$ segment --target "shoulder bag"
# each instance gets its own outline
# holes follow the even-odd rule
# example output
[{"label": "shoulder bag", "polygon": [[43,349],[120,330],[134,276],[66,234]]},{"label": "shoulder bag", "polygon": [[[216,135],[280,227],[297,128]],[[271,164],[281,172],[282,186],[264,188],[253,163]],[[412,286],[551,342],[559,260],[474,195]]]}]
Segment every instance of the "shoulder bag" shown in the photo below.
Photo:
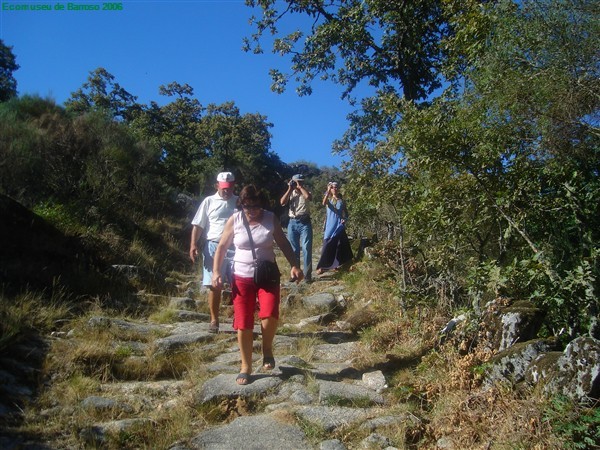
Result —
[{"label": "shoulder bag", "polygon": [[254,283],[259,287],[271,287],[279,284],[281,275],[276,262],[272,262],[267,260],[258,260],[256,254],[249,224],[245,215],[242,211],[242,216],[243,222],[248,234],[253,256],[255,269],[254,270]]}]

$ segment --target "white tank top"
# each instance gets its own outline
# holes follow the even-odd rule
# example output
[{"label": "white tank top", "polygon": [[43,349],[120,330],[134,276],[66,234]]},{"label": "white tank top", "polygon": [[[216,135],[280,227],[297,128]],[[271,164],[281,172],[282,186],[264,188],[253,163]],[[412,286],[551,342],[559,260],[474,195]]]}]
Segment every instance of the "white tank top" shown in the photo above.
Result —
[{"label": "white tank top", "polygon": [[[233,273],[239,277],[252,278],[254,274],[254,262],[247,231],[242,218],[243,211],[239,211],[233,214],[234,220],[234,237],[233,242],[235,249]],[[275,261],[273,230],[274,232],[274,213],[263,209],[261,222],[254,225],[250,224],[250,228],[255,248],[257,259],[264,260]]]}]

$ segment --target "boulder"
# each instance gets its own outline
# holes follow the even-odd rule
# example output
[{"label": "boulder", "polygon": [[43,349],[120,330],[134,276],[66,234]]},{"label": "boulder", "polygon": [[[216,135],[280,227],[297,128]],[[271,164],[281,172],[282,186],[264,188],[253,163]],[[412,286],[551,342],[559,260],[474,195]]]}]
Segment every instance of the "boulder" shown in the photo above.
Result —
[{"label": "boulder", "polygon": [[499,353],[488,361],[490,365],[483,382],[484,386],[489,387],[498,382],[507,381],[511,383],[517,383],[522,382],[525,378],[525,374],[532,361],[542,354],[556,349],[557,345],[556,341],[552,339],[540,339],[516,344],[509,348]]},{"label": "boulder", "polygon": [[494,350],[503,351],[518,342],[524,342],[535,338],[542,324],[544,316],[543,312],[530,301],[517,301],[509,306],[503,307],[499,307],[494,302],[489,306],[483,317],[483,325],[487,332],[487,338],[491,343]]},{"label": "boulder", "polygon": [[333,312],[339,307],[338,302],[334,294],[325,292],[305,297],[302,300],[303,305],[307,308],[312,310],[316,310],[320,312]]},{"label": "boulder", "polygon": [[370,327],[374,325],[378,322],[379,318],[376,312],[371,309],[367,307],[359,310],[350,315],[345,321],[348,325],[348,327],[343,329],[348,329],[355,333]]},{"label": "boulder", "polygon": [[384,389],[388,387],[384,374],[381,370],[365,373],[362,376],[362,383],[367,387],[379,393]]},{"label": "boulder", "polygon": [[600,395],[600,341],[591,337],[579,337],[570,342],[562,353],[558,352],[552,352],[539,356],[530,366],[525,375],[526,380],[533,384],[540,384],[544,392],[552,395],[563,395],[579,402],[586,402],[592,399],[598,399]]}]

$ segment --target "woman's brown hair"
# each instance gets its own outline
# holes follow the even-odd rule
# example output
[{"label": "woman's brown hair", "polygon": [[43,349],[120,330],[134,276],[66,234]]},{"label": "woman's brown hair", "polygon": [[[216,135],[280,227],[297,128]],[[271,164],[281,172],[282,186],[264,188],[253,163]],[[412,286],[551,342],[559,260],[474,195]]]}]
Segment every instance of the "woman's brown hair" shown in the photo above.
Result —
[{"label": "woman's brown hair", "polygon": [[256,204],[257,203],[264,208],[265,200],[263,192],[259,190],[254,184],[244,186],[239,195],[238,202],[238,206],[250,203]]}]

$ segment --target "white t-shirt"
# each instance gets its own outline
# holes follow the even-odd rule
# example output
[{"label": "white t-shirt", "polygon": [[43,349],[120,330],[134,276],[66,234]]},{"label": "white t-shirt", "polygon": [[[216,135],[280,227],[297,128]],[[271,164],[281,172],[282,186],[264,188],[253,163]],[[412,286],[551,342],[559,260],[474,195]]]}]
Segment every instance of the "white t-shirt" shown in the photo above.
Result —
[{"label": "white t-shirt", "polygon": [[206,197],[200,205],[191,223],[202,228],[204,232],[203,234],[207,240],[219,242],[227,221],[235,211],[238,197],[233,194],[228,200],[224,200],[217,192],[213,195]]},{"label": "white t-shirt", "polygon": [[[235,249],[233,272],[235,275],[246,278],[252,278],[254,275],[254,260],[249,240],[248,233],[242,218],[243,211],[234,213],[234,237],[233,241]],[[268,210],[263,210],[260,224],[250,225],[251,232],[257,259],[264,260],[275,261],[274,242],[273,234],[274,232],[274,214]]]}]

